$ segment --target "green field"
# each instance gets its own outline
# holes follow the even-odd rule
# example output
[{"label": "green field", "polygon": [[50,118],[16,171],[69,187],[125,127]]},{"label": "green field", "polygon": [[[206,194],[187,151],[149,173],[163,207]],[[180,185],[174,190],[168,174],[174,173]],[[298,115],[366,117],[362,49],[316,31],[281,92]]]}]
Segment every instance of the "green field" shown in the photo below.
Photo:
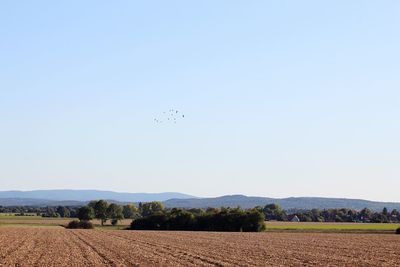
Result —
[{"label": "green field", "polygon": [[33,219],[31,220],[38,219],[43,219],[43,217],[41,216],[37,216],[36,214],[32,214],[21,216],[17,216],[16,214],[12,213],[0,213],[0,220],[6,219],[5,220],[9,219],[14,220],[19,219],[23,220],[28,219]]},{"label": "green field", "polygon": [[[300,223],[292,222],[266,222],[266,231],[275,232],[321,232],[344,233],[355,233],[359,232],[366,233],[394,233],[395,230],[400,227],[400,224],[380,223],[375,224],[369,223],[328,223],[298,222]],[[0,214],[0,227],[61,227],[66,225],[73,219],[69,218],[45,218],[38,216],[16,216],[13,214]],[[102,227],[99,220],[94,220],[92,221],[97,228],[108,229],[122,229],[127,227],[131,221],[129,218],[121,221],[118,226],[111,226],[109,222],[104,226]]]},{"label": "green field", "polygon": [[328,223],[298,222],[300,223],[292,222],[266,222],[266,231],[272,231],[281,232],[285,231],[290,232],[290,231],[297,232],[342,232],[348,233],[349,232],[382,233],[393,233],[396,229],[400,227],[400,224],[382,223],[375,223],[377,224],[369,223]]},{"label": "green field", "polygon": [[[6,214],[2,213],[4,214],[0,214],[0,227],[61,227],[66,226],[69,222],[73,220],[73,218],[47,218],[39,216],[16,216],[13,214]],[[92,221],[96,228],[108,229],[113,230],[119,229],[123,229],[130,225],[132,220],[128,219],[121,220],[117,226],[112,226],[109,221],[102,227],[100,221],[96,219]]]}]

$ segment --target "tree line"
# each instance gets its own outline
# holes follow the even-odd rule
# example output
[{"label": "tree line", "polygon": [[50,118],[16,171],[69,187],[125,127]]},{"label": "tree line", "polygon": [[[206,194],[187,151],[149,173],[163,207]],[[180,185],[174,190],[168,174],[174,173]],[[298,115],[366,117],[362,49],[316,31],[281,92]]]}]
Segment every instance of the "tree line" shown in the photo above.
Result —
[{"label": "tree line", "polygon": [[[151,203],[139,204],[140,210],[135,204],[119,205],[115,203],[109,203],[104,200],[100,200],[96,201],[91,201],[87,206],[81,207],[76,211],[76,217],[81,221],[89,221],[93,219],[99,219],[103,226],[109,219],[112,225],[117,225],[120,220],[125,219],[135,219],[141,217],[143,212],[144,207],[151,205]],[[160,202],[159,205],[163,205]]]},{"label": "tree line", "polygon": [[[165,214],[171,221],[178,209],[168,209],[160,202],[149,202],[145,203],[120,205],[102,200],[88,202],[90,203],[84,207],[61,206],[55,207],[0,207],[0,213],[13,213],[19,215],[35,214],[39,216],[48,217],[77,218],[86,218],[87,220],[98,219],[104,224],[109,220],[115,225],[122,219],[135,219],[144,218],[156,214]],[[357,210],[344,208],[338,209],[317,209],[305,210],[299,209],[283,210],[279,205],[273,204],[269,204],[264,206],[258,206],[253,209],[256,210],[264,216],[266,220],[289,221],[295,216],[301,221],[308,222],[354,222],[377,223],[400,223],[400,212],[395,209],[390,211],[385,208],[379,212],[365,208],[361,210]],[[202,209],[195,208],[180,210],[199,218],[205,214],[211,214],[221,212],[226,212],[225,208],[218,209],[214,208]]]},{"label": "tree line", "polygon": [[359,211],[352,209],[343,208],[337,209],[330,209],[292,210],[286,211],[280,208],[280,206],[275,204],[270,204],[263,207],[259,206],[255,208],[265,215],[266,220],[289,221],[295,216],[301,221],[306,222],[351,222],[374,223],[400,223],[400,214],[398,210],[394,209],[390,211],[386,208],[379,212],[373,211],[369,209],[365,208]]},{"label": "tree line", "polygon": [[0,206],[0,213],[9,213],[18,216],[23,216],[34,215],[53,218],[79,218],[82,214],[91,220],[94,219],[99,219],[103,224],[109,220],[115,223],[122,219],[133,219],[145,216],[164,209],[162,202],[156,202],[140,203],[136,205],[132,203],[130,204],[121,205],[114,203],[110,203],[104,200],[90,201],[87,206],[82,207],[76,206],[39,207],[23,206],[4,207]]},{"label": "tree line", "polygon": [[129,229],[136,230],[181,230],[204,231],[235,231],[256,232],[264,230],[265,226],[264,221],[265,221],[264,214],[255,209],[243,210],[239,208],[233,208],[209,209],[205,210],[201,209],[189,209],[187,210],[175,208],[171,209],[166,209],[161,202],[157,202],[139,203],[138,207],[132,204],[122,206],[112,203],[110,204],[103,200],[91,202],[86,206],[80,208],[75,212],[80,221],[72,221],[67,228],[92,228],[90,221],[95,218],[100,220],[103,226],[107,220],[111,220],[112,225],[116,225],[121,218],[128,218],[133,219]]}]

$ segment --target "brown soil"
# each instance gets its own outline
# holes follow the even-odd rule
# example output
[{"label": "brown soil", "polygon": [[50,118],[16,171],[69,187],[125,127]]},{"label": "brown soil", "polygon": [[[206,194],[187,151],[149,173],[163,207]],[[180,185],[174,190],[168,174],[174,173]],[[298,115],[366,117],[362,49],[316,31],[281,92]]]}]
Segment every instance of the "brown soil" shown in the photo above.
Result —
[{"label": "brown soil", "polygon": [[39,228],[19,227],[17,228],[0,228],[0,266],[157,266],[395,266],[400,263],[400,235],[299,233],[219,233],[197,232],[177,232],[90,230],[68,230],[60,228]]}]

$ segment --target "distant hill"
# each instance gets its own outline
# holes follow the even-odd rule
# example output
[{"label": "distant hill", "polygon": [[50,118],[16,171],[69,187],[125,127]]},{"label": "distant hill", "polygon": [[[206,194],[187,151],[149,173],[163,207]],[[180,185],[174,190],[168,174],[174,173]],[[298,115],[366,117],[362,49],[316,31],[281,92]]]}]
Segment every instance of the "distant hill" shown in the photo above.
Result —
[{"label": "distant hill", "polygon": [[284,209],[308,209],[317,208],[321,209],[336,208],[348,208],[360,210],[366,207],[372,210],[380,211],[385,207],[391,210],[395,208],[400,210],[400,203],[390,202],[379,202],[357,199],[333,198],[309,197],[295,197],[278,199],[261,197],[250,197],[242,195],[232,195],[228,196],[224,196],[212,198],[175,199],[171,199],[164,202],[167,207],[196,208],[219,207],[223,206],[226,207],[235,207],[239,206],[243,208],[249,208],[257,206],[262,206],[273,203],[280,205]]},{"label": "distant hill", "polygon": [[400,210],[400,203],[388,202],[378,202],[356,199],[309,197],[273,198],[244,196],[245,195],[231,195],[212,198],[198,198],[188,195],[174,192],[156,193],[121,193],[109,191],[89,190],[36,190],[34,191],[0,191],[0,206],[79,206],[87,204],[88,201],[93,200],[104,199],[111,202],[124,203],[158,201],[162,201],[166,207],[197,208],[218,207],[234,207],[251,208],[257,206],[262,206],[273,203],[279,204],[284,210],[293,209],[308,209],[317,208],[321,209],[336,208],[350,208],[360,210],[366,207],[372,210],[380,211],[385,207],[390,210],[395,209]]},{"label": "distant hill", "polygon": [[50,206],[82,206],[87,204],[89,202],[79,201],[59,201],[42,199],[20,198],[0,198],[0,206],[35,206],[39,207]]},{"label": "distant hill", "polygon": [[174,198],[182,199],[191,198],[196,198],[193,196],[175,192],[153,193],[122,193],[110,191],[90,190],[35,190],[33,191],[0,191],[0,205],[6,206],[19,205],[39,205],[36,203],[41,203],[44,205],[53,205],[58,202],[67,203],[77,203],[100,199],[112,200],[118,202],[138,202],[159,201],[163,201]]}]

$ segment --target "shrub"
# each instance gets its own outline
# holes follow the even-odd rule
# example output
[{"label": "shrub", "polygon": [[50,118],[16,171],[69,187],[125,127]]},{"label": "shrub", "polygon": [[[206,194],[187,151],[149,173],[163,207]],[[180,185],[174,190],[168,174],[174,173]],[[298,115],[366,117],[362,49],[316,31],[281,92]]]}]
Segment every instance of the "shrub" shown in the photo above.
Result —
[{"label": "shrub", "polygon": [[77,212],[77,216],[80,220],[81,221],[87,221],[92,220],[95,216],[93,208],[89,207],[80,207]]},{"label": "shrub", "polygon": [[70,222],[69,223],[67,226],[68,229],[93,229],[94,227],[92,223],[88,221],[82,221],[74,220]]},{"label": "shrub", "polygon": [[400,234],[400,226],[398,229],[397,227],[396,234]]}]

